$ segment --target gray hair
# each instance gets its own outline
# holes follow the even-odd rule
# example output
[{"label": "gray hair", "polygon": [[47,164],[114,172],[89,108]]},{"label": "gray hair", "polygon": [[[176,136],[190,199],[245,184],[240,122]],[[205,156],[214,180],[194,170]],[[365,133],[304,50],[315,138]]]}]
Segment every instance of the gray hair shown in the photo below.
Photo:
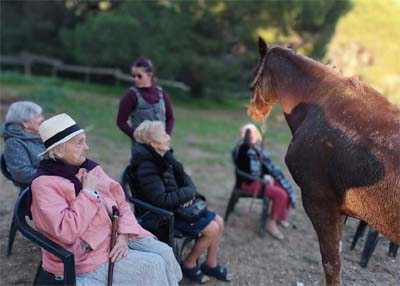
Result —
[{"label": "gray hair", "polygon": [[255,135],[256,141],[260,143],[262,140],[262,136],[257,126],[252,123],[248,123],[244,125],[243,125],[240,130],[240,138],[243,139],[244,139],[245,133],[247,129],[250,129],[251,132],[254,137]]},{"label": "gray hair", "polygon": [[154,141],[153,140],[152,135],[153,131],[159,128],[163,130],[165,129],[164,124],[163,122],[159,121],[153,121],[145,120],[136,128],[134,132],[134,136],[135,140],[139,143],[145,144],[149,144]]},{"label": "gray hair", "polygon": [[29,101],[17,101],[19,102],[14,102],[10,107],[7,113],[5,120],[6,123],[17,123],[22,124],[22,122],[29,122],[33,120],[35,116],[41,114],[42,112],[42,108],[37,104],[33,102]]}]

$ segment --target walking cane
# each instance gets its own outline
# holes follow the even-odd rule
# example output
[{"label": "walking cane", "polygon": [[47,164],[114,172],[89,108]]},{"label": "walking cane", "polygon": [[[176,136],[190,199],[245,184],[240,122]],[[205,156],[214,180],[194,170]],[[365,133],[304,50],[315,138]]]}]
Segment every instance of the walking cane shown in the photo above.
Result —
[{"label": "walking cane", "polygon": [[[110,251],[112,250],[116,242],[118,226],[119,212],[117,207],[113,205],[112,210],[112,225],[111,232],[110,247]],[[108,281],[107,285],[110,286],[112,286],[113,278],[114,261],[113,263],[111,260],[111,258],[109,258],[108,273]]]}]

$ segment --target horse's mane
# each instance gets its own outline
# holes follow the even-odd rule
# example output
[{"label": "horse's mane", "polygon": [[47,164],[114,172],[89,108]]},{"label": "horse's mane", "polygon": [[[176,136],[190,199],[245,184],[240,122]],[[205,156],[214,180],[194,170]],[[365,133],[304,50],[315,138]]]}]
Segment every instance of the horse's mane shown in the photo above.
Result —
[{"label": "horse's mane", "polygon": [[357,77],[354,76],[352,77],[345,78],[349,84],[350,86],[351,84],[355,91],[355,92],[361,95],[370,94],[376,95],[377,96],[381,96],[381,94],[375,89],[368,84],[363,82]]},{"label": "horse's mane", "polygon": [[298,67],[299,67],[308,74],[315,76],[324,78],[329,77],[338,79],[344,77],[338,71],[311,58],[306,56],[301,55],[296,53],[292,50],[287,48],[283,48],[278,46],[275,46],[270,49],[274,49],[276,48],[280,50],[282,55],[287,58]]}]

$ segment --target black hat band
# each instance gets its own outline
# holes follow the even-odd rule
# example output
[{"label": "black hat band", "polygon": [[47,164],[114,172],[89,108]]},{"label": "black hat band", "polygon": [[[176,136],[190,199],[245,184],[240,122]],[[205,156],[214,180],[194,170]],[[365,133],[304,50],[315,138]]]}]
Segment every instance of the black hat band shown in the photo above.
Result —
[{"label": "black hat band", "polygon": [[53,136],[48,139],[44,142],[46,149],[53,145],[54,144],[62,140],[62,139],[75,132],[81,130],[81,128],[76,124],[73,125],[57,133]]}]

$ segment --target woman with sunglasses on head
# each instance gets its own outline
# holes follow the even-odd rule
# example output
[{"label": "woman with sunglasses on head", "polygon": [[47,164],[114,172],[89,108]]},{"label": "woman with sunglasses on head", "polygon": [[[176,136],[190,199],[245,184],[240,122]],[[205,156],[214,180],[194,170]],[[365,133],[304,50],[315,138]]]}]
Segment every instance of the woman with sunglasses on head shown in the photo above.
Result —
[{"label": "woman with sunglasses on head", "polygon": [[[171,101],[167,93],[159,86],[154,83],[154,66],[150,59],[143,58],[139,58],[131,65],[131,74],[134,80],[134,84],[121,99],[120,102],[117,118],[117,125],[124,133],[130,137],[133,143],[135,142],[133,134],[135,130],[142,122],[146,120],[163,122],[167,133],[171,135],[174,124],[174,119]],[[130,124],[127,123],[129,119]]]}]

